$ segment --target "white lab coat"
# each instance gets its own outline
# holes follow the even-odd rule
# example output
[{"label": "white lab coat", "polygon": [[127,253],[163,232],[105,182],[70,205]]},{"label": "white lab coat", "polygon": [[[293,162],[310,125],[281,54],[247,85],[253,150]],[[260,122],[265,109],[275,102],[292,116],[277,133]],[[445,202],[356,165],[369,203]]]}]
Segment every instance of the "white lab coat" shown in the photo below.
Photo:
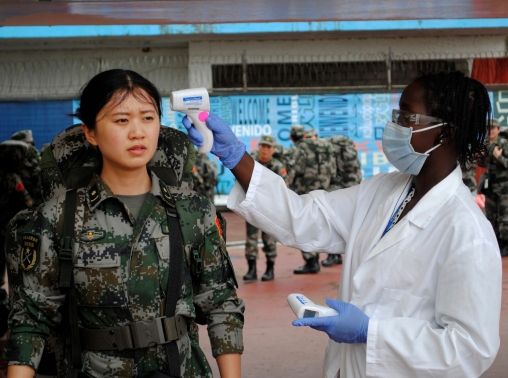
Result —
[{"label": "white lab coat", "polygon": [[316,191],[300,196],[289,190],[280,177],[256,163],[249,189],[246,195],[237,182],[228,199],[228,207],[284,244],[301,250],[334,253],[345,253],[338,298],[356,305],[370,317],[366,344],[339,344],[330,340],[324,363],[324,377],[335,378],[340,368],[341,378],[386,377],[479,377],[493,362],[500,345],[499,331],[502,285],[502,267],[499,249],[493,229],[474,201],[469,190],[462,182],[462,175],[459,167],[426,194],[413,209],[382,238],[382,233],[392,215],[407,193],[410,175],[398,173],[380,174],[365,180],[358,186],[331,192]]}]

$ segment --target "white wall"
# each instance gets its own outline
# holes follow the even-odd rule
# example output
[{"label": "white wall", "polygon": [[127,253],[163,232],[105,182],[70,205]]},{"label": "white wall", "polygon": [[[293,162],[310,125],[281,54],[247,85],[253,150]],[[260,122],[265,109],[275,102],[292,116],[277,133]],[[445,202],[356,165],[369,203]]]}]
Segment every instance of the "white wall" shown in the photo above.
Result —
[{"label": "white wall", "polygon": [[153,47],[147,52],[143,52],[141,48],[121,48],[117,49],[97,48],[50,50],[3,51],[0,55],[0,100],[57,99],[74,98],[81,87],[95,74],[108,68],[122,68],[131,69],[140,73],[155,83],[164,95],[168,95],[170,91],[191,87],[205,87],[212,90],[212,64],[241,64],[244,50],[248,63],[379,61],[385,60],[391,47],[393,60],[448,59],[470,59],[484,57],[507,57],[506,36],[496,36],[461,36],[390,38],[373,38],[282,40],[209,41],[189,42],[188,47]]},{"label": "white wall", "polygon": [[155,84],[163,94],[167,95],[171,90],[188,88],[188,52],[186,48],[154,48],[147,52],[142,52],[140,47],[130,49],[79,49],[43,51],[39,50],[13,51],[3,51],[0,55],[0,100],[47,99],[62,99],[75,98],[78,91],[92,77],[99,72],[113,68],[120,68],[133,70],[140,73]]},{"label": "white wall", "polygon": [[204,86],[210,89],[212,85],[211,68],[212,64],[242,64],[242,55],[245,51],[248,63],[274,63],[321,62],[384,61],[387,57],[391,46],[393,60],[470,59],[488,57],[507,57],[506,36],[498,35],[496,36],[458,36],[407,38],[376,38],[303,40],[239,41],[215,41],[189,42],[189,76],[193,86]]}]

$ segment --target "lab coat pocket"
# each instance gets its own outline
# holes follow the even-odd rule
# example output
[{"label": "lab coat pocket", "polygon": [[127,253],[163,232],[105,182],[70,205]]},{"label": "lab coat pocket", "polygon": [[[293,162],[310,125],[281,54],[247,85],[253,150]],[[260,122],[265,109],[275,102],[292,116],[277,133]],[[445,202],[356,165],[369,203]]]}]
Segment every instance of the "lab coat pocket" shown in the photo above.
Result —
[{"label": "lab coat pocket", "polygon": [[429,299],[429,296],[419,297],[411,295],[401,290],[385,288],[373,314],[372,318],[382,319],[383,318],[402,317],[419,318],[422,310]]}]

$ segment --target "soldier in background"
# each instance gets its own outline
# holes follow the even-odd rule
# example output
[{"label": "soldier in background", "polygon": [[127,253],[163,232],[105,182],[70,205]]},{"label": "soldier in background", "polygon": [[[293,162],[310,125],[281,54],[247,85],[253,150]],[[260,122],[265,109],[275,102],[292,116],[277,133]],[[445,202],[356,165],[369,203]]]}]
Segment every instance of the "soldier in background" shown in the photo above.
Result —
[{"label": "soldier in background", "polygon": [[[326,138],[332,144],[337,166],[337,173],[331,180],[329,191],[346,188],[359,184],[362,180],[362,172],[360,162],[358,158],[358,154],[353,141],[345,135],[337,135]],[[322,266],[327,267],[342,263],[342,258],[340,254],[328,254],[327,258],[321,262]]]},{"label": "soldier in background", "polygon": [[[275,151],[276,139],[269,135],[263,135],[258,145],[260,149],[251,153],[253,159],[279,175],[286,180],[286,170],[282,163],[277,159],[273,157]],[[249,281],[257,280],[257,273],[256,262],[258,258],[258,239],[259,229],[246,222],[246,227],[247,235],[245,249],[245,254],[248,264],[248,271],[242,280]],[[274,279],[274,265],[277,254],[276,251],[276,239],[262,231],[263,251],[266,256],[267,264],[266,271],[260,280],[265,281],[269,281]]]},{"label": "soldier in background", "polygon": [[[306,194],[313,190],[329,190],[331,179],[336,175],[337,167],[333,152],[333,147],[329,141],[318,137],[314,129],[309,130],[306,138],[303,126],[299,126],[298,131],[302,130],[302,137],[292,149],[288,171],[288,179],[289,187],[298,194]],[[294,274],[311,274],[320,272],[319,254],[315,252],[305,251],[301,251],[305,264],[294,270]],[[291,136],[294,142],[293,135]]]},{"label": "soldier in background", "polygon": [[501,256],[508,256],[508,140],[499,136],[501,130],[498,119],[493,119],[490,130],[488,150],[488,155],[484,161],[483,166],[484,164],[490,176],[488,185],[491,186],[492,194],[486,197],[486,215],[493,227],[498,240]]},{"label": "soldier in background", "polygon": [[4,335],[7,329],[7,316],[10,308],[6,291],[1,288],[5,282],[6,255],[5,250],[5,235],[7,223],[20,211],[24,209],[37,206],[41,202],[40,179],[40,156],[34,145],[32,134],[31,130],[24,130],[13,134],[12,139],[0,143],[0,159],[2,163],[0,167],[0,278],[0,337]]},{"label": "soldier in background", "polygon": [[[288,176],[287,180],[289,180],[289,174],[294,164],[294,154],[296,150],[297,146],[304,136],[305,130],[304,126],[300,125],[293,125],[290,130],[290,139],[294,145],[284,150],[281,162],[282,162],[288,172]],[[286,184],[289,185],[289,181],[286,181]]]},{"label": "soldier in background", "polygon": [[208,198],[214,204],[215,188],[218,183],[218,171],[217,164],[209,158],[207,154],[197,153],[196,151],[194,165],[192,169],[193,189],[194,190]]}]

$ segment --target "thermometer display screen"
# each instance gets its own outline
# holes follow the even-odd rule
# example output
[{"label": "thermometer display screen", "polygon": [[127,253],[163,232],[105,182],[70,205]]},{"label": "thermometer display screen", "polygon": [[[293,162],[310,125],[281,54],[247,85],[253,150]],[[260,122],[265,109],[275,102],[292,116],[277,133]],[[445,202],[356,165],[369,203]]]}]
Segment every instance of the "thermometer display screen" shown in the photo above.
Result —
[{"label": "thermometer display screen", "polygon": [[303,317],[304,318],[312,318],[316,317],[317,313],[318,312],[314,311],[306,309],[304,312]]}]

